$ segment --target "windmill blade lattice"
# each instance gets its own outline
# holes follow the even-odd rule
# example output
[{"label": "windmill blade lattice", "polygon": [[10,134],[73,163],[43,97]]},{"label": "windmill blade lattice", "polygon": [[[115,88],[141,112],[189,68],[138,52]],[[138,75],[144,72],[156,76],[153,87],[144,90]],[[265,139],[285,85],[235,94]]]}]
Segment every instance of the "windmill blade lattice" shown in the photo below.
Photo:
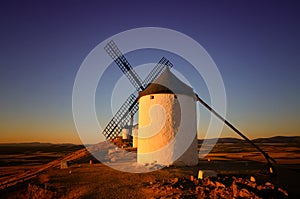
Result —
[{"label": "windmill blade lattice", "polygon": [[138,109],[138,102],[137,97],[133,94],[131,94],[114,116],[110,121],[104,130],[103,133],[106,138],[106,139],[110,139],[114,138],[120,134],[122,130],[126,123],[128,123],[130,119],[130,117],[136,113]]},{"label": "windmill blade lattice", "polygon": [[143,82],[143,87],[146,88],[148,84],[152,82],[162,73],[163,73],[166,68],[167,67],[168,67],[172,68],[173,66],[173,65],[169,60],[164,57],[158,62],[158,63],[152,70],[148,75]]},{"label": "windmill blade lattice", "polygon": [[[136,91],[144,90],[147,85],[152,82],[168,67],[172,68],[173,64],[169,60],[164,57],[157,64],[151,71],[143,82],[136,72],[134,71],[132,67],[121,52],[114,42],[112,40],[104,47],[107,52],[112,58],[122,71],[127,77],[136,89]],[[137,112],[138,108],[138,97],[135,96],[135,93],[132,93],[120,108],[115,115],[104,129],[103,133],[107,139],[112,139],[116,137],[121,133],[122,129],[129,121],[132,116]]]},{"label": "windmill blade lattice", "polygon": [[104,48],[106,51],[111,57],[119,67],[136,89],[138,92],[141,88],[143,90],[144,88],[141,82],[143,82],[142,81],[138,74],[134,71],[132,67],[129,63],[125,57],[121,52],[112,39]]},{"label": "windmill blade lattice", "polygon": [[[121,133],[122,129],[134,114],[137,112],[138,108],[138,101],[134,91],[128,98],[120,108],[115,115],[110,121],[103,131],[104,136],[108,139],[112,139],[116,137]],[[163,57],[158,63],[152,70],[146,78],[143,83],[145,86],[154,81],[166,68],[166,66],[172,67],[173,66],[171,62],[167,59]]]}]

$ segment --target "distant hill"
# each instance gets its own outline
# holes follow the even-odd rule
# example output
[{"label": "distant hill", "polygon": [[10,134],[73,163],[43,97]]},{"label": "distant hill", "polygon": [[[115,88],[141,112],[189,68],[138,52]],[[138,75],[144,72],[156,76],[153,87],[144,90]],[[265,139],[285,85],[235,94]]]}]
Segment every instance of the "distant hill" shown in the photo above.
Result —
[{"label": "distant hill", "polygon": [[[40,148],[38,147],[45,148],[49,148],[49,147],[55,150],[62,148],[66,149],[67,148],[73,149],[75,148],[79,148],[79,149],[84,147],[83,145],[79,145],[67,143],[58,144],[48,143],[33,142],[29,142],[27,143],[0,143],[0,149],[4,147],[4,148],[9,147],[13,147],[20,148],[27,147]],[[252,140],[253,142],[258,143],[288,143],[300,145],[300,136],[274,136],[276,137],[264,138],[257,138]],[[228,138],[216,138],[206,139],[206,142],[211,143],[215,143],[217,139],[217,143],[245,143],[246,141],[242,139],[238,138],[226,137]],[[198,139],[198,143],[201,144],[203,141],[203,139]]]},{"label": "distant hill", "polygon": [[69,152],[84,148],[84,146],[82,145],[68,144],[59,144],[43,143],[35,142],[31,142],[29,143],[0,143],[0,155],[3,154],[7,154],[5,155],[11,154],[15,154],[19,153],[22,154],[26,152],[27,153],[33,153],[38,151],[43,152]]},{"label": "distant hill", "polygon": [[[252,141],[256,143],[287,143],[293,144],[300,145],[300,136],[274,136],[276,137],[265,138],[261,138],[253,139]],[[230,138],[218,138],[220,139],[214,138],[210,139],[206,139],[206,142],[211,143],[215,143],[217,139],[217,143],[245,143],[246,141],[242,139],[238,138],[232,138],[228,137]],[[203,141],[203,139],[199,139],[198,142],[200,145]]]},{"label": "distant hill", "polygon": [[300,144],[300,136],[274,136],[276,137],[266,138],[258,138],[251,141],[254,141],[256,143],[289,143]]},{"label": "distant hill", "polygon": [[[244,140],[237,138],[218,138],[220,139],[214,138],[210,138],[212,139],[206,139],[206,143],[210,144],[210,143],[212,144],[216,142],[217,140],[217,143],[241,143],[245,142]],[[204,141],[203,139],[199,139],[198,142],[200,144]]]},{"label": "distant hill", "polygon": [[26,142],[22,143],[0,143],[0,146],[13,146],[11,147],[19,146],[17,147],[25,146],[29,146],[27,147],[31,146],[33,147],[40,146],[56,146],[54,145],[59,146],[74,146],[77,144],[65,143],[60,143],[56,144],[52,143],[48,143],[34,142]]}]

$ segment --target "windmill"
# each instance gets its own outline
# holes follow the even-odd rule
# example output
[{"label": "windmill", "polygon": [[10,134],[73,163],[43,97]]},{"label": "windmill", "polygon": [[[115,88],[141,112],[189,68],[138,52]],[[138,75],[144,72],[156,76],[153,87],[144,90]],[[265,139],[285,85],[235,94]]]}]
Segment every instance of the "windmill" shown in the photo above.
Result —
[{"label": "windmill", "polygon": [[[153,96],[145,90],[152,90],[148,88],[153,86],[157,86],[153,82],[160,76],[164,73],[170,76],[174,79],[175,78],[168,74],[169,69],[168,68],[173,66],[171,62],[163,57],[148,75],[143,82],[126,59],[114,42],[110,41],[105,47],[106,52],[107,52],[119,67],[129,80],[136,90],[134,93],[132,93],[120,108],[115,115],[110,121],[103,131],[104,136],[108,139],[112,139],[119,135],[125,125],[131,120],[131,125],[133,116],[137,111],[139,107],[138,100],[143,95],[150,95],[150,100]],[[213,109],[195,93],[184,93],[184,90],[191,90],[181,84],[183,94],[191,96],[198,102],[206,108],[229,127],[236,133],[258,150],[263,155],[267,162],[267,172],[270,174],[274,174],[271,162],[276,163],[276,161],[271,157],[257,145],[253,142],[224,118]],[[162,93],[172,93],[166,88],[157,88]],[[139,95],[142,94],[141,96],[136,96],[137,91],[140,91]],[[173,92],[174,98],[178,98]],[[188,154],[189,157],[192,154]]]}]

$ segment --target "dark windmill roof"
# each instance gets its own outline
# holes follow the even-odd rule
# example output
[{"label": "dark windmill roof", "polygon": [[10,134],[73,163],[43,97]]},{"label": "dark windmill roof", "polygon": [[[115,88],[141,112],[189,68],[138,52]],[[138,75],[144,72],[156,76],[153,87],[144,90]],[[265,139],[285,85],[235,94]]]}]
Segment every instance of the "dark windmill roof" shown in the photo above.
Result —
[{"label": "dark windmill roof", "polygon": [[180,80],[170,71],[168,67],[167,67],[165,71],[152,83],[149,84],[143,91],[139,92],[139,97],[152,94],[164,93],[183,94],[193,96],[194,94],[193,89],[184,83]]}]

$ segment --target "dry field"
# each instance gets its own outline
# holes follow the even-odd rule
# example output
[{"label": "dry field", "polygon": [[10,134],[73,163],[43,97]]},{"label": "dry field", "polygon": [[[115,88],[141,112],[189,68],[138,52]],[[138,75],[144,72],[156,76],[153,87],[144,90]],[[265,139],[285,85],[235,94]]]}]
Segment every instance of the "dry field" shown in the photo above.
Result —
[{"label": "dry field", "polygon": [[[200,159],[199,165],[194,167],[170,167],[152,172],[140,174],[135,174],[117,171],[101,163],[95,163],[91,165],[87,162],[93,157],[87,156],[79,161],[74,161],[68,169],[61,169],[56,165],[44,170],[31,179],[0,191],[1,198],[158,198],[162,197],[169,198],[175,197],[174,196],[163,195],[169,192],[163,188],[154,188],[159,183],[164,184],[173,179],[188,179],[192,176],[196,177],[199,169],[204,169],[215,170],[219,176],[232,176],[241,177],[247,179],[254,175],[258,183],[270,182],[277,186],[287,190],[291,198],[299,198],[298,184],[297,180],[300,176],[300,148],[299,143],[260,143],[259,145],[273,157],[277,160],[278,164],[274,165],[278,175],[270,178],[259,173],[260,169],[264,167],[265,163],[263,157],[258,153],[249,144],[242,142],[221,142],[214,146],[213,150],[203,159]],[[62,157],[66,154],[83,147],[66,145],[64,150],[62,146],[56,148],[52,146],[56,151],[43,150],[39,148],[26,153],[20,153],[20,150],[16,152],[15,148],[11,148],[13,152],[1,153],[0,159],[1,163],[0,178],[0,182],[19,175],[25,171],[36,170],[54,159]],[[189,195],[185,192],[182,192],[179,198],[195,198],[195,195]]]},{"label": "dry field", "polygon": [[31,172],[32,171],[37,170],[44,165],[59,158],[61,158],[73,151],[79,150],[84,147],[80,145],[65,144],[33,143],[22,143],[20,144],[0,144],[0,182],[2,183],[12,178],[23,174],[27,172]]}]

